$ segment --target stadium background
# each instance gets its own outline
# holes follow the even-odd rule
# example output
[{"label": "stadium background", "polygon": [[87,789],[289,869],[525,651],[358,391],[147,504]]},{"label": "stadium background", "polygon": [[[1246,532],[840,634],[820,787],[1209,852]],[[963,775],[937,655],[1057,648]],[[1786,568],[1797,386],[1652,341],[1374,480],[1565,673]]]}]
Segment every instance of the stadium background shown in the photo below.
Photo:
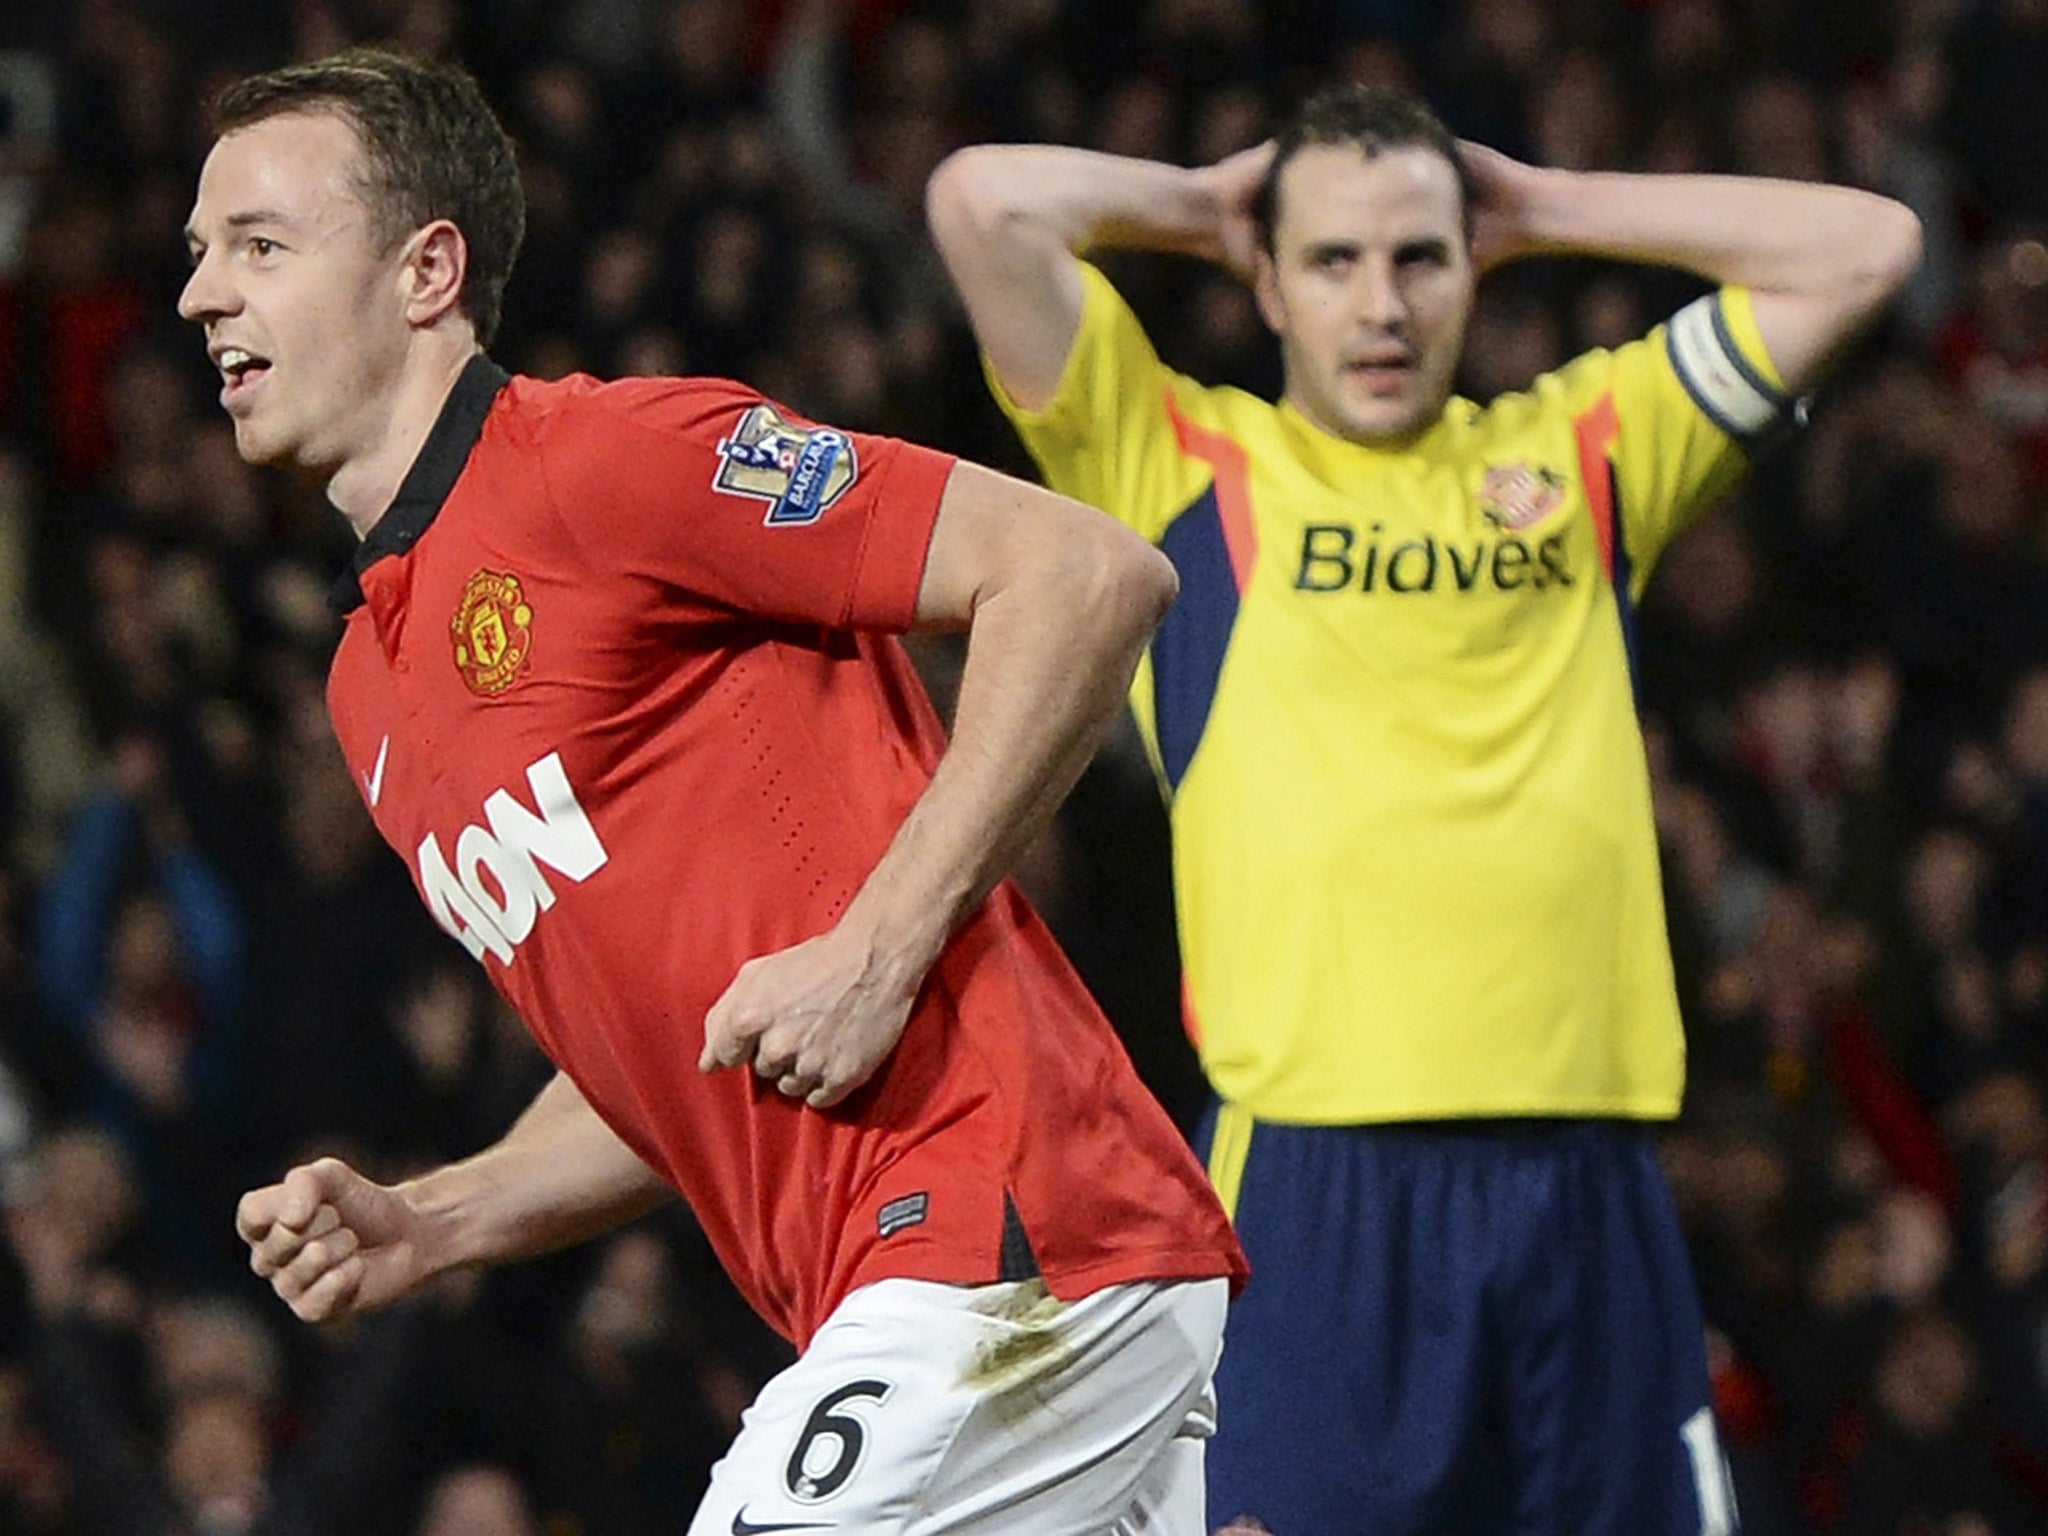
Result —
[{"label": "stadium background", "polygon": [[[1299,92],[1339,72],[1419,85],[1463,134],[1551,165],[1781,174],[1885,189],[1926,221],[1928,258],[1896,318],[1820,397],[1808,432],[1670,554],[1643,614],[1644,699],[1693,1064],[1687,1114],[1664,1141],[1710,1318],[1723,1424],[1753,1536],[2004,1536],[2048,1529],[2048,139],[2048,0],[396,0],[49,0],[0,9],[0,1532],[37,1536],[350,1532],[352,1536],[639,1536],[678,1531],[740,1408],[784,1352],[739,1306],[680,1209],[576,1254],[439,1286],[417,1305],[352,1328],[303,1328],[245,1272],[230,1222],[236,1192],[319,1148],[386,1175],[476,1148],[508,1124],[545,1069],[376,844],[320,709],[346,530],[313,492],[238,463],[197,336],[172,316],[208,97],[233,74],[369,40],[460,58],[478,73],[520,142],[532,212],[496,355],[526,372],[726,372],[838,425],[901,433],[1022,471],[920,226],[922,181],[947,149],[979,138],[1052,139],[1193,163],[1254,142]],[[1024,875],[1171,1110],[1188,1120],[1201,1090],[1179,1030],[1161,815],[1129,734],[1101,758]],[[1633,335],[1694,291],[1682,276],[1573,263],[1511,270],[1486,284],[1462,388],[1485,397],[1584,347]],[[1176,365],[1271,391],[1276,365],[1245,295],[1228,277],[1169,259],[1118,259],[1114,268]],[[956,657],[941,645],[920,655],[941,695]]]}]

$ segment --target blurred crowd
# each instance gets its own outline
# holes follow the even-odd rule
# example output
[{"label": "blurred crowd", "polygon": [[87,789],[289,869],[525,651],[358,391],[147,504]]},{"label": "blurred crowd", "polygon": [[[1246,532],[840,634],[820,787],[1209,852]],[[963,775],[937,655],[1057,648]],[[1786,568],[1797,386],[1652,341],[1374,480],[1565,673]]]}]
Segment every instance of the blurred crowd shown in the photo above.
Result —
[{"label": "blurred crowd", "polygon": [[[385,1177],[475,1149],[507,1126],[548,1070],[376,841],[320,706],[347,530],[313,490],[240,463],[198,337],[172,315],[209,98],[234,75],[366,40],[462,59],[519,141],[531,216],[496,355],[527,373],[730,373],[816,419],[904,435],[1021,471],[921,225],[923,181],[947,150],[977,139],[1047,139],[1195,164],[1257,142],[1301,93],[1337,75],[1413,84],[1465,135],[1550,166],[1781,175],[1881,188],[1921,214],[1928,257],[1902,308],[1814,404],[1810,426],[1670,553],[1643,609],[1638,656],[1692,1064],[1687,1112],[1664,1143],[1706,1305],[1724,1434],[1752,1536],[2005,1536],[2048,1529],[2048,141],[2048,0],[491,0],[66,0],[0,11],[0,1531],[28,1536],[633,1536],[678,1530],[744,1403],[786,1356],[726,1287],[686,1211],[672,1208],[585,1252],[443,1284],[424,1302],[348,1328],[302,1327],[247,1274],[231,1224],[237,1193],[322,1150]],[[1170,1110],[1191,1121],[1201,1089],[1179,1027],[1162,816],[1130,737],[1105,752],[1023,874]],[[1484,285],[1462,391],[1487,398],[1578,351],[1634,336],[1697,291],[1685,276],[1580,262],[1507,269]],[[1271,393],[1278,363],[1241,285],[1170,258],[1119,257],[1116,274],[1176,366]],[[942,698],[956,657],[930,646],[920,656]]]}]

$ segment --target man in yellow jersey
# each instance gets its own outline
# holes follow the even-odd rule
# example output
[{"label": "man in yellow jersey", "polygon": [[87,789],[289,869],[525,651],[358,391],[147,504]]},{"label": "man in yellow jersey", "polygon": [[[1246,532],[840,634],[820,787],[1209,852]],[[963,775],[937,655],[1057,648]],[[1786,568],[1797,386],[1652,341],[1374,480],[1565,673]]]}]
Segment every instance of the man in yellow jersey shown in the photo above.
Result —
[{"label": "man in yellow jersey", "polygon": [[[1736,1519],[1711,1416],[1697,1301],[1648,1130],[1679,1107],[1684,1051],[1665,932],[1645,756],[1631,698],[1630,616],[1652,562],[1677,531],[1722,493],[1847,341],[1892,299],[1919,258],[1917,221],[1899,204],[1843,188],[1744,179],[1564,173],[1454,141],[1424,105],[1401,93],[1349,86],[1317,96],[1275,142],[1193,171],[1053,146],[971,147],[941,166],[928,193],[932,231],[965,299],[999,397],[1054,487],[1107,508],[1171,554],[1183,588],[1134,686],[1135,708],[1169,798],[1190,1026],[1220,1103],[1203,1132],[1211,1172],[1238,1222],[1255,1274],[1228,1327],[1210,1479],[1212,1517],[1254,1514],[1281,1536],[1659,1536],[1733,1531]],[[1483,409],[1450,393],[1479,271],[1518,256],[1580,252],[1687,268],[1719,286],[1635,343],[1581,357]],[[1099,246],[1141,246],[1205,255],[1245,274],[1282,349],[1286,396],[1278,405],[1170,372],[1117,292],[1078,254]]]}]

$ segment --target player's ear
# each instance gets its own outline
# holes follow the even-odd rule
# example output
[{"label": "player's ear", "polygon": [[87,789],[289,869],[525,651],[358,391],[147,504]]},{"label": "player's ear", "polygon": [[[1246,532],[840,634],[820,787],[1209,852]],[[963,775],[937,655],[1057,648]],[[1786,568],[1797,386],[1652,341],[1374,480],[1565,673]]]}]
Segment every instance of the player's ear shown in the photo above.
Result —
[{"label": "player's ear", "polygon": [[408,321],[419,326],[431,325],[460,302],[467,266],[467,243],[458,227],[450,220],[437,219],[421,227],[407,238],[400,262],[400,277]]}]

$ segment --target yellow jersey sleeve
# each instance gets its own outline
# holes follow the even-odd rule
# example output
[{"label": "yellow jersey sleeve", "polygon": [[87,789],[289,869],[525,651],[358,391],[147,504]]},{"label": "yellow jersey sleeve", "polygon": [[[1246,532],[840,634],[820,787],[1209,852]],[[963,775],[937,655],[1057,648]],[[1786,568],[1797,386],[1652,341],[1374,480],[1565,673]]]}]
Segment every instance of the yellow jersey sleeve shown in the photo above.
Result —
[{"label": "yellow jersey sleeve", "polygon": [[1747,467],[1748,455],[1794,412],[1757,329],[1751,296],[1745,288],[1723,288],[1688,305],[1645,337],[1610,351],[1594,351],[1570,362],[1556,373],[1578,428],[1581,460],[1592,499],[1607,495],[1628,560],[1626,597],[1638,601],[1654,564],[1673,538],[1726,493]]},{"label": "yellow jersey sleeve", "polygon": [[1204,467],[1179,452],[1173,401],[1182,401],[1182,428],[1190,417],[1207,415],[1203,390],[1162,363],[1134,313],[1098,268],[1083,262],[1084,302],[1080,326],[1053,397],[1041,411],[1027,411],[1010,396],[985,355],[982,367],[995,400],[1016,428],[1051,488],[1105,510],[1154,543],[1201,487]]}]

